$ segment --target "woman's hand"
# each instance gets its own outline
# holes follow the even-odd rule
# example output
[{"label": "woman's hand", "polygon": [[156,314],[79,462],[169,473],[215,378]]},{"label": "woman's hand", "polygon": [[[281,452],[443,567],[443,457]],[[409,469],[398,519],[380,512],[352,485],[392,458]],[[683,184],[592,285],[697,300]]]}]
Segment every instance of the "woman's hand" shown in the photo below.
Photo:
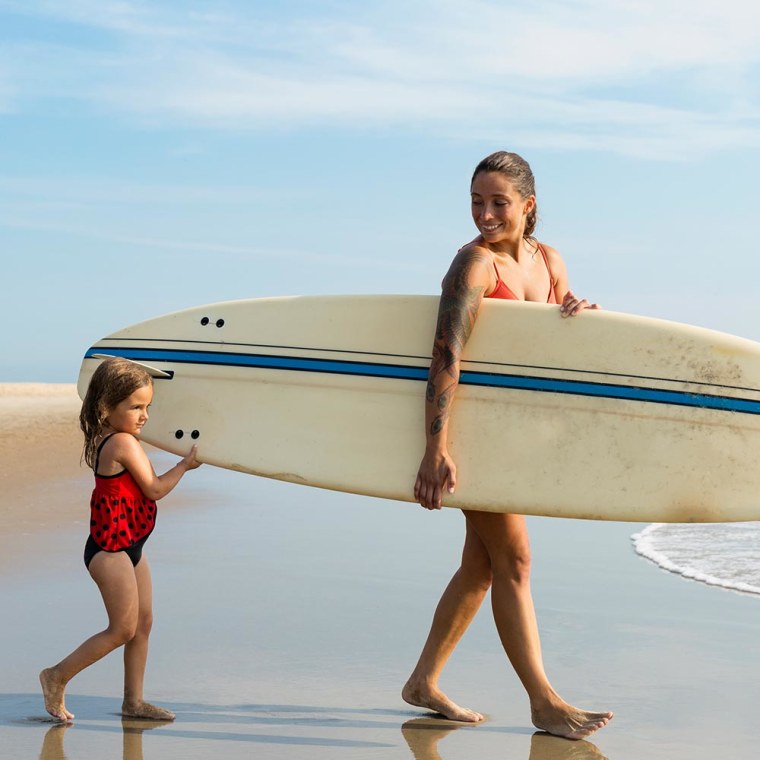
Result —
[{"label": "woman's hand", "polygon": [[577,298],[572,292],[568,290],[560,307],[560,313],[562,317],[575,316],[585,309],[596,310],[601,309],[600,305],[595,303],[591,304],[586,299]]},{"label": "woman's hand", "polygon": [[420,466],[414,488],[414,496],[416,501],[429,510],[440,509],[442,505],[442,498],[444,489],[453,494],[456,486],[456,466],[446,450],[434,449],[427,449]]}]

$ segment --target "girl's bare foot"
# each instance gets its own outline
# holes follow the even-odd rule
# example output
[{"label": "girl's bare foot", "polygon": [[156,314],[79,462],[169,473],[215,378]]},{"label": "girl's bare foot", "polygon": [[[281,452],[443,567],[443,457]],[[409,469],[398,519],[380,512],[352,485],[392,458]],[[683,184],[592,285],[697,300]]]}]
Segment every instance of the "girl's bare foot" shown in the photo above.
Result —
[{"label": "girl's bare foot", "polygon": [[130,702],[124,701],[122,705],[122,716],[130,718],[138,718],[150,720],[167,721],[171,721],[175,719],[175,714],[170,711],[143,701],[137,702]]},{"label": "girl's bare foot", "polygon": [[465,722],[479,722],[483,720],[484,716],[470,709],[461,707],[451,700],[442,692],[436,688],[420,686],[409,680],[402,690],[402,698],[409,704],[431,710],[438,713],[451,720]]},{"label": "girl's bare foot", "polygon": [[555,699],[540,707],[532,706],[532,721],[537,728],[550,734],[570,739],[581,739],[585,738],[606,725],[613,717],[613,712],[594,712],[582,710],[572,706],[560,699]]},{"label": "girl's bare foot", "polygon": [[55,667],[45,669],[40,672],[39,677],[46,709],[50,715],[60,722],[69,722],[74,719],[74,714],[70,713],[65,706],[64,697],[65,683],[58,674]]}]

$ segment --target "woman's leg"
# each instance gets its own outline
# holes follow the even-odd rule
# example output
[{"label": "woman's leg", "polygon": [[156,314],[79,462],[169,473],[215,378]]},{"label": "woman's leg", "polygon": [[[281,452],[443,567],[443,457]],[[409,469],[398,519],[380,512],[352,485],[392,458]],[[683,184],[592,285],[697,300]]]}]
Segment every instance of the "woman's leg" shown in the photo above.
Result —
[{"label": "woman's leg", "polygon": [[124,699],[122,707],[122,716],[160,720],[172,720],[176,717],[172,712],[145,702],[143,698],[144,678],[149,646],[149,638],[153,623],[152,600],[152,582],[149,564],[144,554],[134,570],[137,585],[139,602],[138,613],[138,620],[134,637],[125,645],[124,656],[125,679],[124,684]]},{"label": "woman's leg", "polygon": [[468,523],[460,567],[450,581],[437,606],[430,631],[417,664],[402,692],[403,699],[411,704],[433,710],[452,720],[475,722],[484,719],[481,714],[461,707],[447,697],[438,687],[438,681],[443,667],[480,607],[491,583],[490,561],[485,547],[477,534]]},{"label": "woman's leg", "polygon": [[524,517],[517,515],[469,511],[465,513],[469,525],[480,538],[489,556],[493,577],[491,597],[495,623],[504,649],[530,699],[532,719],[536,727],[553,734],[575,739],[587,736],[605,725],[612,718],[612,713],[589,712],[573,707],[560,698],[551,685],[544,671],[539,634],[530,586],[530,546]]},{"label": "woman's leg", "polygon": [[41,672],[40,679],[46,708],[51,715],[59,720],[67,721],[75,717],[65,708],[64,691],[67,683],[78,673],[134,637],[138,619],[138,591],[134,570],[130,560],[123,552],[112,553],[100,552],[92,560],[89,567],[90,574],[97,584],[103,599],[108,617],[108,627],[87,640],[58,664]]}]

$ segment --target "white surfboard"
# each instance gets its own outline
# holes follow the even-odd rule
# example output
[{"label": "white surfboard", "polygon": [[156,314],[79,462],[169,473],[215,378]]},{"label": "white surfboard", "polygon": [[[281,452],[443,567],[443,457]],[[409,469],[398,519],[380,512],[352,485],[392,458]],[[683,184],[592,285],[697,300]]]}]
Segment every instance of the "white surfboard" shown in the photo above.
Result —
[{"label": "white surfboard", "polygon": [[[446,506],[526,514],[646,522],[735,521],[760,519],[760,343],[694,327],[601,310],[562,320],[557,306],[531,303],[485,300],[464,354],[461,379],[450,426],[450,450],[458,467],[458,490],[446,499]],[[154,368],[155,398],[143,440],[174,453],[185,453],[195,440],[202,461],[218,466],[306,485],[409,501],[424,448],[424,399],[439,298],[431,296],[341,296],[272,298],[219,303],[174,313],[127,328],[96,342],[85,354],[78,385],[81,397],[102,355],[120,355]]]}]

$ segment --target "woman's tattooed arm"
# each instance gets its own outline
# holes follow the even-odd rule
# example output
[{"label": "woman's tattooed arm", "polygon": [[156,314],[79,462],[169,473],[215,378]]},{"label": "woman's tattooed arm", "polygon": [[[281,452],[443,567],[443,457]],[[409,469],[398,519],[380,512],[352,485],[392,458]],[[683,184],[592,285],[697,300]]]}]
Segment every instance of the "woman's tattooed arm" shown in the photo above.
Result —
[{"label": "woman's tattooed arm", "polygon": [[470,250],[461,252],[455,259],[443,283],[432,359],[426,393],[428,428],[429,435],[436,438],[446,426],[453,398],[459,379],[459,363],[462,351],[471,333],[486,288],[473,273],[474,268],[489,271],[481,266],[490,262],[488,254],[484,251]]}]

